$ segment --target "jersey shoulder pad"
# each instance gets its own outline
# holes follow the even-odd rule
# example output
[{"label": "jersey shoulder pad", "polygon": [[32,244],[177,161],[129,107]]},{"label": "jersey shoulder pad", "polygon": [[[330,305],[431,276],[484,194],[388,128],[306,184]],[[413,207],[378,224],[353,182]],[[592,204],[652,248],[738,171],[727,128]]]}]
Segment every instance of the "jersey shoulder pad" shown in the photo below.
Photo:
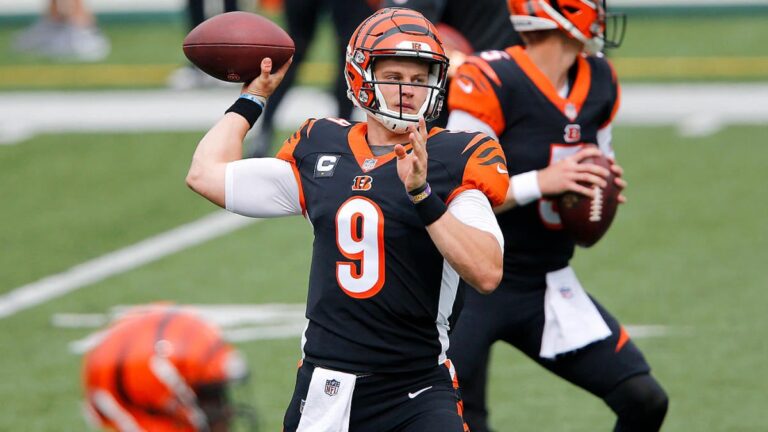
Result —
[{"label": "jersey shoulder pad", "polygon": [[464,190],[475,189],[479,190],[486,195],[493,206],[498,206],[504,202],[509,184],[509,176],[507,168],[505,155],[499,143],[484,133],[474,132],[476,133],[460,133],[466,136],[465,143],[461,151],[461,160],[466,161],[461,173],[460,184],[449,196],[448,201]]},{"label": "jersey shoulder pad", "polygon": [[309,118],[298,129],[298,130],[285,140],[275,157],[292,163],[296,163],[296,150],[300,143],[308,141],[312,129],[317,120],[313,118]]},{"label": "jersey shoulder pad", "polygon": [[616,72],[611,62],[601,54],[600,56],[588,56],[587,61],[590,66],[592,73],[592,85],[599,83],[603,86],[605,86],[604,91],[610,95],[609,100],[609,106],[603,119],[600,128],[605,127],[612,122],[616,115],[620,106],[621,98],[621,90]]},{"label": "jersey shoulder pad", "polygon": [[449,89],[448,104],[449,110],[459,110],[464,111],[484,122],[499,136],[504,129],[506,122],[497,90],[502,87],[502,81],[492,66],[480,56],[471,56],[458,69],[452,81]]}]

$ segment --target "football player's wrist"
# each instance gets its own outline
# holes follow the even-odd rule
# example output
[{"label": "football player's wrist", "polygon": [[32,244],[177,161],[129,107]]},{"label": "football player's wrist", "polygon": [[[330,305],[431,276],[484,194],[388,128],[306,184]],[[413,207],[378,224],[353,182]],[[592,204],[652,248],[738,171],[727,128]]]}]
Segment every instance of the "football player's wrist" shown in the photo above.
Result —
[{"label": "football player's wrist", "polygon": [[408,190],[407,191],[410,199],[412,203],[416,204],[427,197],[431,193],[431,189],[428,183],[424,182],[421,186]]},{"label": "football player's wrist", "polygon": [[260,105],[263,110],[266,105],[267,101],[267,97],[263,95],[249,91],[241,94],[240,97],[251,101]]},{"label": "football player's wrist", "polygon": [[438,195],[433,193],[428,183],[425,183],[423,186],[409,192],[409,196],[419,217],[426,227],[435,222],[447,212],[447,206],[443,200]]},{"label": "football player's wrist", "polygon": [[255,96],[248,93],[243,93],[230,108],[225,111],[225,113],[233,112],[240,115],[248,122],[250,127],[252,127],[261,115],[264,109],[266,99],[262,102]]},{"label": "football player's wrist", "polygon": [[512,185],[511,185],[514,198],[517,205],[525,205],[542,198],[542,193],[538,181],[538,170],[533,170],[527,172],[515,175],[511,179]]}]

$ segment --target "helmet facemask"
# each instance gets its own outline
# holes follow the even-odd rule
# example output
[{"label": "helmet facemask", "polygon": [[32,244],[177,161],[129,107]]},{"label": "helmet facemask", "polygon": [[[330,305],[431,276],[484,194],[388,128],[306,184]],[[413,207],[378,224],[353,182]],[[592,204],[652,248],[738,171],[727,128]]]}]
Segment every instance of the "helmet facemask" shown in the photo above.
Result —
[{"label": "helmet facemask", "polygon": [[[389,8],[381,10],[362,23],[353,35],[347,48],[345,75],[348,87],[347,95],[354,104],[366,111],[389,130],[398,133],[406,133],[410,124],[417,124],[420,117],[430,122],[438,117],[444,103],[448,66],[448,61],[433,25],[417,12],[406,9]],[[377,60],[385,58],[420,60],[428,63],[427,83],[401,82],[381,79],[375,75],[374,66]],[[427,94],[423,103],[416,109],[417,113],[405,113],[402,108],[403,86],[426,88]],[[400,97],[400,108],[388,106],[380,86],[384,85],[398,86]],[[382,15],[389,18],[379,20]]]}]

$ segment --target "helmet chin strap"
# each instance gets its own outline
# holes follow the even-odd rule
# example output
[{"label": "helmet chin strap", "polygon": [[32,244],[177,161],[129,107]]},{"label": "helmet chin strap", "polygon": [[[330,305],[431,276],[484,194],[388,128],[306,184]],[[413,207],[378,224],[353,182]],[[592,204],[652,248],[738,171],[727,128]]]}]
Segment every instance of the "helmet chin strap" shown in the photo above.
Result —
[{"label": "helmet chin strap", "polygon": [[387,129],[395,133],[400,134],[405,134],[408,130],[408,126],[417,124],[419,121],[411,121],[403,119],[397,119],[386,116],[376,112],[368,111],[374,119],[384,126]]}]

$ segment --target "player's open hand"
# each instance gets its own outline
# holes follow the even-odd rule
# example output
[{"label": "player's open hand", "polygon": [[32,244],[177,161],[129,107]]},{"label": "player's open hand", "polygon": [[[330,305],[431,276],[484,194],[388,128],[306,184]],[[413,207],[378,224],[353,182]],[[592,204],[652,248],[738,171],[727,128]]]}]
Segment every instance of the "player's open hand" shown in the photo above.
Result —
[{"label": "player's open hand", "polygon": [[588,146],[576,153],[552,164],[538,173],[539,185],[542,195],[547,196],[558,195],[565,192],[572,191],[593,198],[595,193],[592,187],[579,184],[579,182],[598,186],[602,188],[606,187],[606,179],[610,173],[606,168],[590,163],[580,163],[584,159],[599,156],[603,153],[595,146]]},{"label": "player's open hand", "polygon": [[394,150],[398,159],[397,164],[398,175],[403,183],[407,191],[412,191],[424,185],[427,180],[427,156],[426,143],[428,136],[425,120],[420,117],[418,126],[412,125],[408,126],[409,132],[409,138],[412,149],[411,153],[406,152],[404,146],[400,144],[396,145]]},{"label": "player's open hand", "polygon": [[283,79],[292,62],[292,56],[275,74],[271,73],[273,65],[271,58],[267,57],[261,61],[261,74],[249,83],[244,84],[242,91],[242,93],[248,93],[261,97],[268,98],[272,94]]}]

